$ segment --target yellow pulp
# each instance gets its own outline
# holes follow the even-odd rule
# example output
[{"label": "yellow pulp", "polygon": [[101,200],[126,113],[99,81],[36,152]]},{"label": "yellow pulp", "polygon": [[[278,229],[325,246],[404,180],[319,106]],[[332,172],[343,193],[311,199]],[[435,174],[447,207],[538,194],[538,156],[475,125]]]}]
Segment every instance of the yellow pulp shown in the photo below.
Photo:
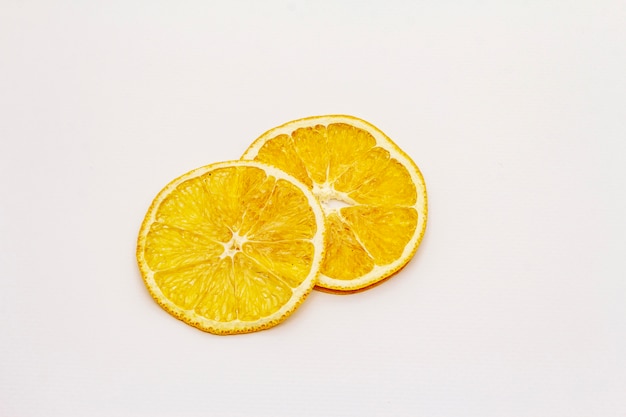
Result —
[{"label": "yellow pulp", "polygon": [[327,126],[321,125],[296,129],[290,134],[281,134],[267,141],[257,152],[256,160],[274,165],[299,179],[310,188],[324,207],[327,235],[326,252],[321,271],[327,277],[343,280],[350,280],[367,274],[377,266],[389,265],[401,257],[405,248],[416,232],[418,220],[416,187],[407,169],[385,149],[377,145],[376,139],[367,131],[345,123],[332,123]]},{"label": "yellow pulp", "polygon": [[267,175],[262,169],[250,165],[219,168],[182,182],[167,195],[156,209],[145,243],[145,261],[154,275],[154,282],[164,296],[183,310],[216,322],[254,321],[275,313],[292,298],[293,292],[307,277],[311,270],[315,248],[311,241],[317,229],[315,216],[305,195],[290,182]]}]

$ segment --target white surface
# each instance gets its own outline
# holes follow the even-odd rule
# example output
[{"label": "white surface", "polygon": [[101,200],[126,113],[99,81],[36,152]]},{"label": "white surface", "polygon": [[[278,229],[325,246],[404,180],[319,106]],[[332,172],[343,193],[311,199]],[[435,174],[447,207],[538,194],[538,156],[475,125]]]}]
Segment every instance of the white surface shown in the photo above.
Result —
[{"label": "white surface", "polygon": [[[624,200],[626,172],[626,9],[622,1],[310,2],[1,1],[0,6],[0,416],[418,416],[626,416],[626,204]],[[271,330],[243,336],[220,337],[200,332],[170,317],[151,300],[140,278],[134,256],[136,232],[152,198],[173,177],[210,162],[238,158],[250,142],[268,128],[295,118],[325,113],[347,113],[362,117],[380,127],[411,155],[424,172],[430,196],[429,226],[418,255],[402,273],[372,291],[344,297],[315,292],[290,320]]]}]

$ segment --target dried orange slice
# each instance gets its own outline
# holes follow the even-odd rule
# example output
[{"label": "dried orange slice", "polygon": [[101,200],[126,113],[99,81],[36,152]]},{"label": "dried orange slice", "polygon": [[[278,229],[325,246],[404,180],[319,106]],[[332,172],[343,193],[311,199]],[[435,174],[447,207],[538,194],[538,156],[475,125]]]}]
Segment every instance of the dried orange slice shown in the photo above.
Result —
[{"label": "dried orange slice", "polygon": [[137,251],[138,264],[148,290],[161,307],[177,318],[202,330],[218,334],[245,333],[269,328],[281,322],[297,308],[315,285],[323,258],[325,229],[322,209],[310,190],[290,175],[274,167],[252,161],[230,161],[209,165],[189,172],[169,183],[155,198],[146,215],[139,233]]},{"label": "dried orange slice", "polygon": [[422,174],[411,158],[380,130],[368,122],[351,116],[331,115],[305,118],[289,122],[268,131],[255,140],[242,156],[243,160],[254,160],[273,165],[294,176],[308,187],[322,204],[327,229],[326,252],[317,285],[323,289],[338,291],[352,291],[366,288],[387,278],[406,265],[415,253],[424,235],[427,217],[427,196],[425,183]]}]

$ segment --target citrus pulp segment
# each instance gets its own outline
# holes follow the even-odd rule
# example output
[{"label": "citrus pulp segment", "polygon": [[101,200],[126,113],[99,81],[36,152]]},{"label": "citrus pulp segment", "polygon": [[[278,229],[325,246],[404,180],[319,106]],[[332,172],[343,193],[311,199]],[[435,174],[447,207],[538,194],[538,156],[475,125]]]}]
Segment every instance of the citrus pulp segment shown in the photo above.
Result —
[{"label": "citrus pulp segment", "polygon": [[168,312],[179,319],[202,330],[218,334],[245,333],[272,327],[288,317],[300,304],[315,285],[323,258],[325,225],[321,206],[308,188],[290,175],[274,167],[254,161],[227,161],[196,169],[172,181],[155,198],[143,221],[138,238],[137,259],[145,283],[153,298]]},{"label": "citrus pulp segment", "polygon": [[309,187],[323,207],[327,232],[326,251],[317,285],[323,289],[342,292],[363,289],[384,280],[406,265],[415,253],[424,235],[427,217],[427,198],[425,182],[419,169],[412,159],[379,129],[364,120],[343,114],[311,117],[292,121],[272,129],[255,140],[242,156],[242,160],[254,160],[273,165],[292,175]]}]

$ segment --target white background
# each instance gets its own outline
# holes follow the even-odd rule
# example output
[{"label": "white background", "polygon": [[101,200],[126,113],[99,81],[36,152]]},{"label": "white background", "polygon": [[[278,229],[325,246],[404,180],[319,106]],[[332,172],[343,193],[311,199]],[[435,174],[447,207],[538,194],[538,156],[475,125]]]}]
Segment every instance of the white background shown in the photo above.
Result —
[{"label": "white background", "polygon": [[[626,7],[623,1],[313,1],[0,1],[0,416],[481,416],[626,416],[626,24]],[[371,291],[345,297],[315,292],[291,318],[272,330],[241,336],[218,337],[189,327],[161,310],[146,292],[135,262],[136,234],[151,200],[169,180],[200,165],[239,157],[253,139],[271,127],[298,117],[343,112],[367,119],[391,136],[418,164],[426,177],[430,206],[427,233],[417,255],[402,273]]]}]

